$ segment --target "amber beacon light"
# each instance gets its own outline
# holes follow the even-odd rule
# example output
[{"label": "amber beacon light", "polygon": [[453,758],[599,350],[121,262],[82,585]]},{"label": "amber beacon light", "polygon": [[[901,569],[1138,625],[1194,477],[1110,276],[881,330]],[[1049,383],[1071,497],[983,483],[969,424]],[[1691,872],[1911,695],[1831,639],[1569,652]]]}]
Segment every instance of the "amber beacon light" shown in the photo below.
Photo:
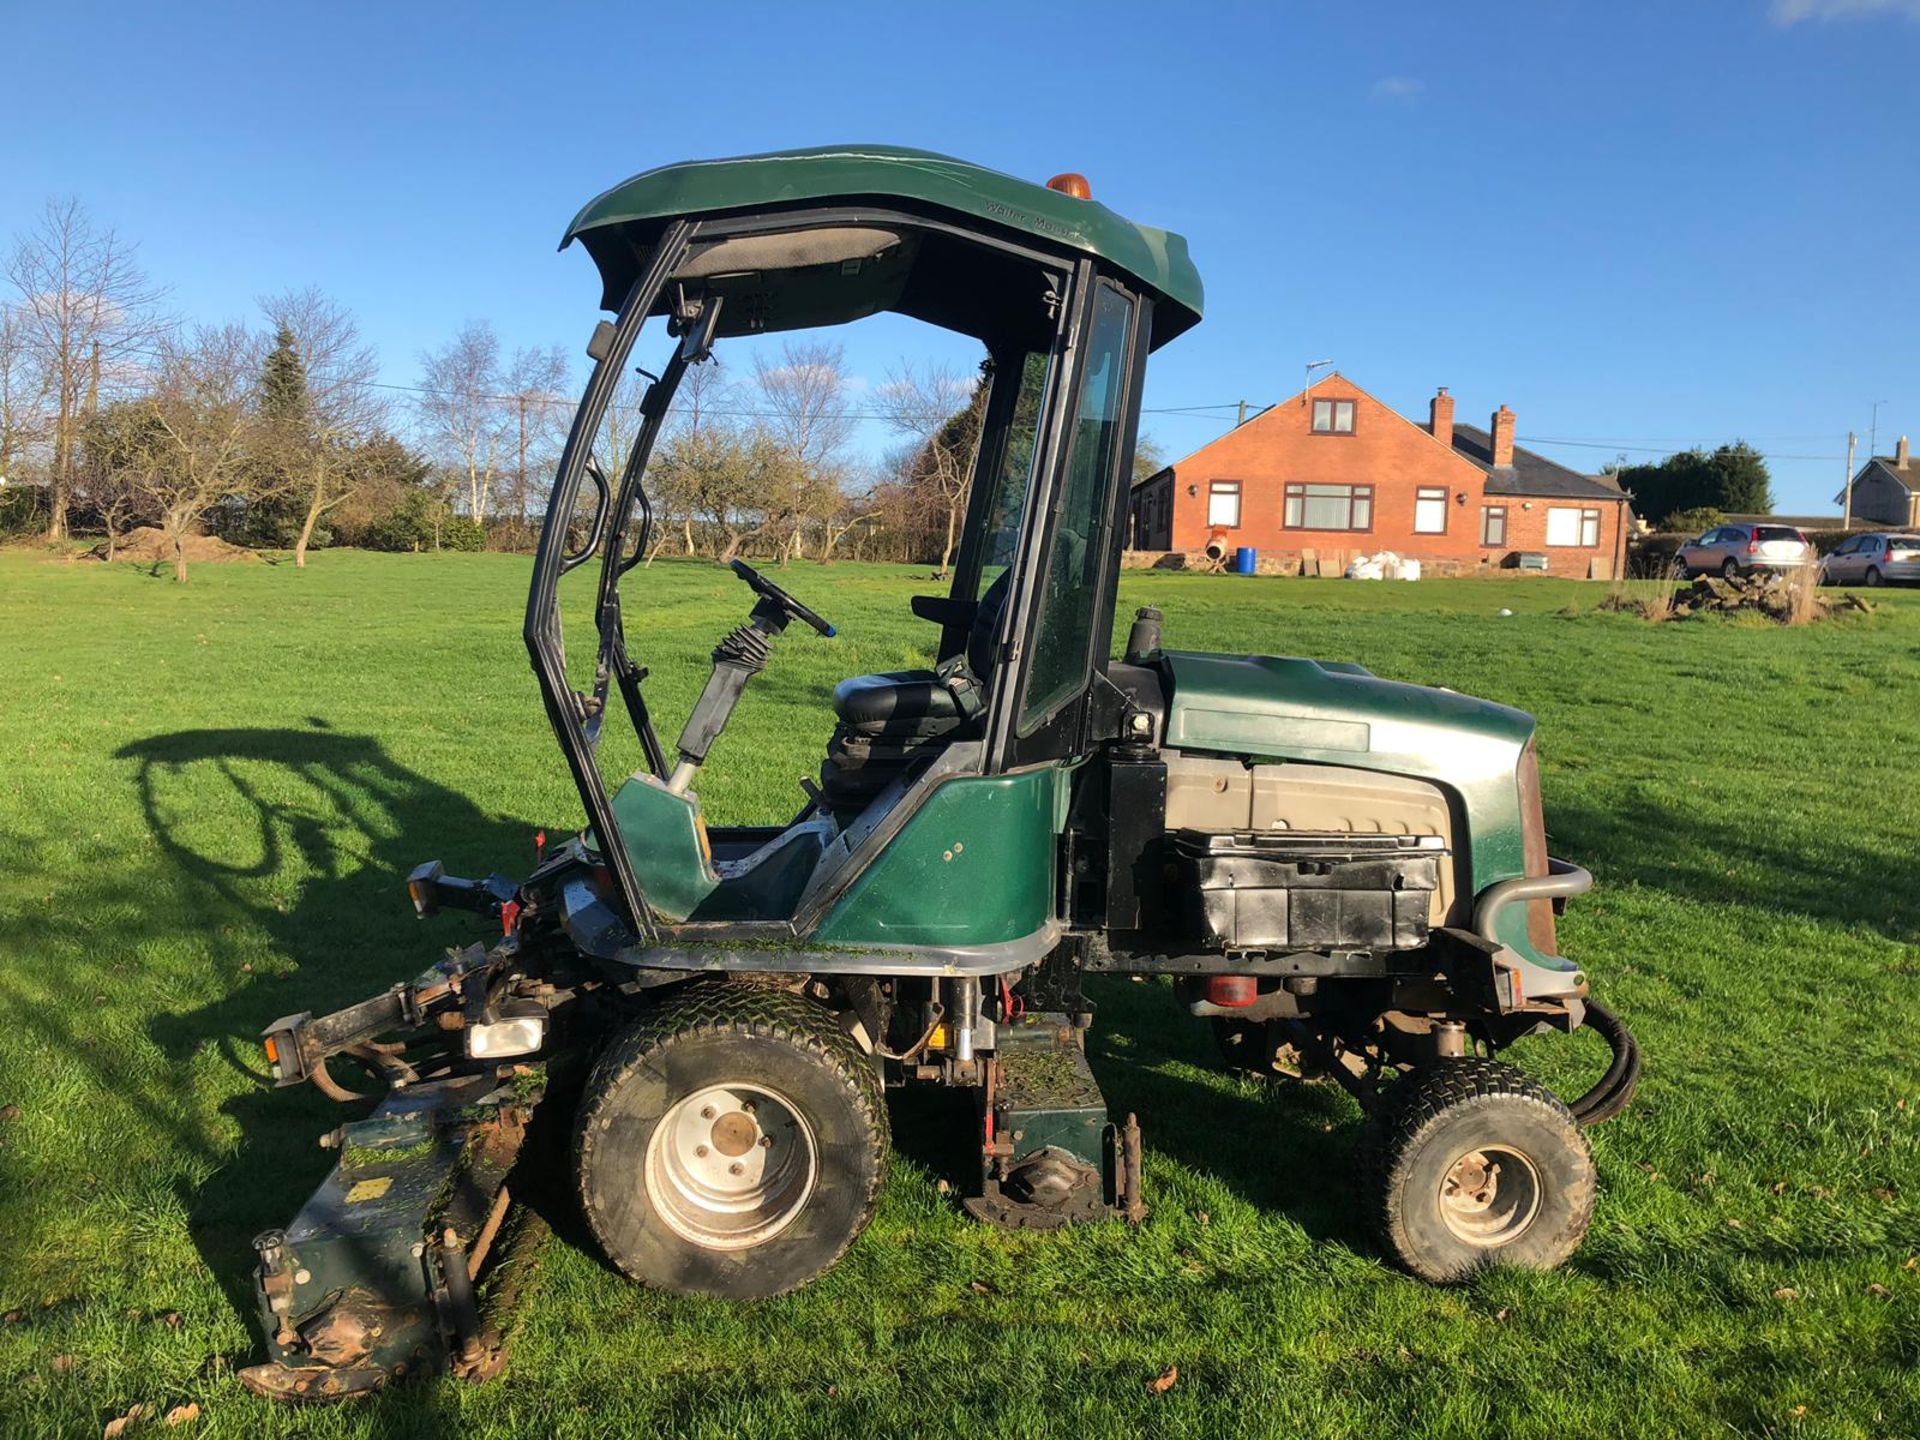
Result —
[{"label": "amber beacon light", "polygon": [[1091,198],[1090,186],[1085,176],[1075,172],[1065,172],[1052,177],[1046,184],[1046,188],[1056,191],[1076,199],[1087,200]]}]

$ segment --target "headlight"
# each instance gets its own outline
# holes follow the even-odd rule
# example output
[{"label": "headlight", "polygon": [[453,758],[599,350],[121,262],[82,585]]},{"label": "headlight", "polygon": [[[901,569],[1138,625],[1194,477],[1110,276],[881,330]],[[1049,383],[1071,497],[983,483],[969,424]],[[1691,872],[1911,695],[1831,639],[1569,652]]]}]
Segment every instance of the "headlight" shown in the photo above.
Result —
[{"label": "headlight", "polygon": [[477,1059],[496,1059],[522,1056],[536,1053],[543,1046],[547,1020],[545,1011],[530,1011],[522,1013],[503,1015],[493,1020],[468,1026],[465,1031],[467,1055]]}]

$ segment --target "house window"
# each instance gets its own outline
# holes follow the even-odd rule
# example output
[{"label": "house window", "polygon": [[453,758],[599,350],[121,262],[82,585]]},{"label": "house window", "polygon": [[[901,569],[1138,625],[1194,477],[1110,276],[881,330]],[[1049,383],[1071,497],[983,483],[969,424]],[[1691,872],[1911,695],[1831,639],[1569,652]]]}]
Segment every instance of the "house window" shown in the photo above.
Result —
[{"label": "house window", "polygon": [[1488,547],[1504,547],[1506,543],[1507,517],[1507,510],[1505,506],[1483,507],[1481,545]]},{"label": "house window", "polygon": [[1551,547],[1597,548],[1600,540],[1601,511],[1596,508],[1549,507],[1547,514],[1546,544]]},{"label": "house window", "polygon": [[1294,482],[1285,487],[1283,524],[1285,528],[1336,531],[1371,531],[1373,486],[1313,484]]},{"label": "house window", "polygon": [[1442,488],[1424,488],[1417,489],[1414,517],[1414,532],[1422,534],[1444,534],[1447,529],[1447,492]]},{"label": "house window", "polygon": [[1208,497],[1208,525],[1238,528],[1241,522],[1241,487],[1239,482],[1210,482]]},{"label": "house window", "polygon": [[1343,399],[1315,399],[1312,404],[1312,432],[1318,434],[1331,434],[1350,435],[1354,432],[1355,401]]}]

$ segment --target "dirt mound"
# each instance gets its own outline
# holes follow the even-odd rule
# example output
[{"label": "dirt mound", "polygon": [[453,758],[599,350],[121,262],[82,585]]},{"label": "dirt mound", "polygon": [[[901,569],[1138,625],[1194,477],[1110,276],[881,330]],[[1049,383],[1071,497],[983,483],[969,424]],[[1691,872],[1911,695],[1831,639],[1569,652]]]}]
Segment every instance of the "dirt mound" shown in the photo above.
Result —
[{"label": "dirt mound", "polygon": [[1874,605],[1853,594],[1831,597],[1820,593],[1817,574],[1810,569],[1802,572],[1780,573],[1757,572],[1751,575],[1722,578],[1705,574],[1648,595],[1635,595],[1623,589],[1611,594],[1600,609],[1632,611],[1654,620],[1678,619],[1697,614],[1754,612],[1787,625],[1806,624],[1831,617],[1837,612],[1870,612]]},{"label": "dirt mound", "polygon": [[[138,527],[122,535],[115,548],[114,559],[139,563],[172,563],[175,559],[173,542],[162,530],[152,527]],[[188,564],[228,561],[257,562],[261,559],[254,550],[232,544],[217,537],[197,533],[186,535],[182,547]],[[108,546],[103,542],[88,553],[90,558],[104,560],[108,558]]]}]

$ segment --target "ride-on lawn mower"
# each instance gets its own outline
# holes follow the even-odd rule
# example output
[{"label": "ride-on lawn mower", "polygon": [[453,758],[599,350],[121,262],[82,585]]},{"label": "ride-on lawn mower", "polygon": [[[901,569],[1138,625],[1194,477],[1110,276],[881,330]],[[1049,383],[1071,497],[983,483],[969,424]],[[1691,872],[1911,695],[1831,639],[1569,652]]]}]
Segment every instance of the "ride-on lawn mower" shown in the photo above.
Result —
[{"label": "ride-on lawn mower", "polygon": [[[928,153],[869,146],[676,165],[643,174],[594,199],[568,229],[598,264],[608,311],[586,347],[595,364],[559,466],[534,568],[524,638],[588,822],[523,879],[458,880],[428,862],[406,881],[420,915],[458,908],[491,916],[501,935],[345,1011],[276,1021],[264,1042],[277,1080],[350,1098],[328,1061],[348,1057],[387,1086],[369,1115],[334,1132],[340,1162],[288,1228],[259,1237],[257,1285],[271,1360],[244,1373],[253,1389],[283,1398],[336,1399],[419,1373],[490,1374],[502,1357],[497,1319],[516,1287],[514,1166],[528,1131],[570,1124],[578,1206],[607,1260],[638,1282],[685,1294],[751,1300],[800,1287],[839,1260],[870,1220],[887,1170],[890,1086],[959,1086],[973,1097],[965,1210],[997,1225],[1040,1228],[1144,1213],[1139,1125],[1111,1119],[1084,1054],[1090,973],[1172,976],[1171,994],[1214,1027],[1227,1060],[1261,1074],[1329,1077],[1368,1112],[1364,1185],[1383,1249],[1416,1275],[1447,1282],[1494,1261],[1549,1268],[1570,1255],[1589,1224],[1596,1180],[1581,1128],[1623,1109],[1639,1075],[1635,1043],[1555,945],[1554,909],[1591,879],[1546,852],[1531,718],[1454,692],[1389,683],[1352,664],[1168,650],[1157,611],[1140,610],[1119,663],[1108,656],[1147,353],[1199,322],[1202,285],[1179,236],[1127,223],[1067,174],[1042,187]],[[886,310],[979,339],[987,383],[962,544],[947,593],[912,600],[935,660],[929,669],[849,678],[833,694],[837,728],[798,816],[782,827],[708,826],[697,781],[744,692],[795,625],[832,637],[830,622],[746,563],[733,562],[750,612],[714,649],[712,672],[671,753],[658,740],[620,589],[648,548],[647,465],[683,376],[726,338],[849,322]],[[1496,1055],[1521,1037],[1586,1025],[1611,1045],[1608,1073],[1571,1107]],[[647,321],[671,337],[617,474],[602,469],[595,442]],[[570,678],[562,643],[561,578],[597,561],[593,664]],[[618,735],[645,766],[610,785],[601,741]]]}]

